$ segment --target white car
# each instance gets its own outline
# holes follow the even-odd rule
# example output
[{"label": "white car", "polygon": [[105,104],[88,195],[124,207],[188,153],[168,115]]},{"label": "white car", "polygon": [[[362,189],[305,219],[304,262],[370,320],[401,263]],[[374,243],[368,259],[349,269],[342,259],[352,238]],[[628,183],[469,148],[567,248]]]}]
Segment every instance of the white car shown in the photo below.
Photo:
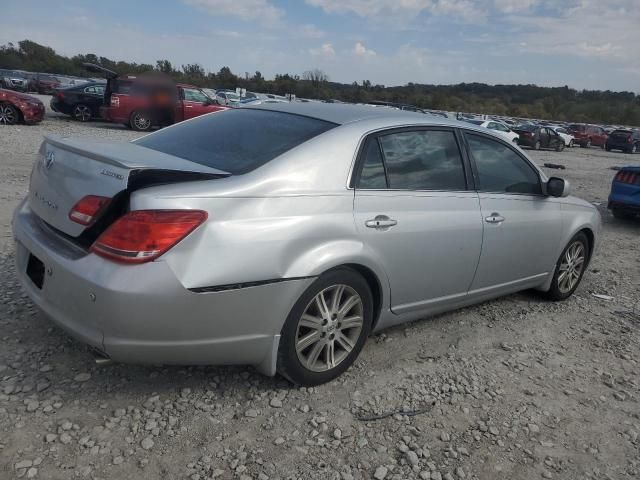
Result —
[{"label": "white car", "polygon": [[503,123],[493,120],[468,120],[468,122],[489,129],[493,130],[500,135],[509,141],[515,144],[518,144],[519,135],[513,131]]},{"label": "white car", "polygon": [[574,136],[571,135],[568,131],[568,130],[563,127],[559,126],[550,126],[549,128],[553,130],[562,138],[564,142],[566,147],[573,147],[574,145]]}]

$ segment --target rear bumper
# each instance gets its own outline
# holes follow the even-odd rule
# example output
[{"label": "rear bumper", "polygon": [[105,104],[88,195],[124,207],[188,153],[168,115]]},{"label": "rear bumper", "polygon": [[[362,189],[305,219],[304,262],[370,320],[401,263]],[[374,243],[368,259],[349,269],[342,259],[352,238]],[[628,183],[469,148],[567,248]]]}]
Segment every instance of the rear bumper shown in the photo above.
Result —
[{"label": "rear bumper", "polygon": [[640,185],[633,185],[618,183],[614,183],[614,185],[608,199],[608,209],[614,209],[625,210],[640,213]]},{"label": "rear bumper", "polygon": [[[29,296],[48,317],[74,337],[98,349],[116,361],[130,363],[175,364],[247,364],[256,366],[264,373],[274,375],[280,331],[292,305],[314,279],[291,280],[260,286],[208,293],[195,293],[184,287],[166,262],[158,261],[132,266],[119,265],[86,252],[53,232],[40,221],[23,202],[14,213],[13,228],[16,244],[16,269],[18,277]],[[46,277],[40,290],[27,274],[27,264],[31,254],[44,263]]]},{"label": "rear bumper", "polygon": [[633,144],[627,142],[623,142],[617,143],[618,142],[607,141],[606,146],[609,149],[614,150],[629,151],[633,148]]}]

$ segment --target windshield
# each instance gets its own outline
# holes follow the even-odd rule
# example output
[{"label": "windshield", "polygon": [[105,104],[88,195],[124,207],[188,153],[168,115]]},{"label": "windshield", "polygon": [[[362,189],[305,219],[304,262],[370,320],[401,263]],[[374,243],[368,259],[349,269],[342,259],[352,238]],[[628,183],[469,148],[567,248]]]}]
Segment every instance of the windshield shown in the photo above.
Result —
[{"label": "windshield", "polygon": [[135,141],[138,145],[168,154],[236,175],[247,173],[265,164],[282,154],[320,134],[334,128],[336,124],[309,117],[265,110],[247,109],[236,109],[202,116],[188,122],[181,123]]},{"label": "windshield", "polygon": [[477,125],[481,125],[485,122],[481,120],[467,120],[468,123],[471,123]]},{"label": "windshield", "polygon": [[534,125],[528,124],[524,124],[517,127],[516,126],[516,130],[528,131],[532,131],[535,130],[536,126]]}]

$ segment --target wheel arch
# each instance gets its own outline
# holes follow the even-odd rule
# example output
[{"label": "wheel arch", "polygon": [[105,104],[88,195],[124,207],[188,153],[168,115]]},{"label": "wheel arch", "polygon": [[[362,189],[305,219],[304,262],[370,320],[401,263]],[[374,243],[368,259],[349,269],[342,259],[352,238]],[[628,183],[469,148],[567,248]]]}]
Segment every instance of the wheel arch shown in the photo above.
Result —
[{"label": "wheel arch", "polygon": [[360,242],[343,240],[324,245],[306,252],[298,258],[290,266],[284,276],[289,277],[319,276],[328,271],[343,267],[350,268],[362,275],[371,290],[374,301],[374,316],[372,330],[376,327],[383,311],[390,303],[390,289],[388,277],[383,267],[373,260],[367,253],[366,247]]}]

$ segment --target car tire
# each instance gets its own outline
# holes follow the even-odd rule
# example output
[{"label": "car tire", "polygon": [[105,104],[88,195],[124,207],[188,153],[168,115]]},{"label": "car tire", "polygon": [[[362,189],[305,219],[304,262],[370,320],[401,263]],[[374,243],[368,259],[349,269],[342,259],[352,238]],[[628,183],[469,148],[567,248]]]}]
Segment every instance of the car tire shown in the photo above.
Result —
[{"label": "car tire", "polygon": [[610,148],[607,144],[605,147],[605,150],[608,152],[612,151],[611,150],[611,146]]},{"label": "car tire", "polygon": [[637,146],[635,143],[629,148],[628,152],[629,154],[633,154],[637,153]]},{"label": "car tire", "polygon": [[76,120],[84,123],[90,121],[93,115],[90,107],[84,104],[78,104],[74,106],[72,113],[72,117]]},{"label": "car tire", "polygon": [[[373,299],[371,291],[366,281],[360,274],[349,268],[341,267],[329,271],[318,277],[301,296],[292,309],[283,327],[278,351],[277,372],[297,386],[312,386],[325,383],[338,377],[351,366],[362,349],[371,329],[373,318]],[[349,326],[345,326],[344,320],[349,318]]]},{"label": "car tire", "polygon": [[584,232],[580,232],[571,239],[563,250],[556,264],[555,270],[550,289],[544,295],[549,299],[555,301],[563,300],[572,295],[579,285],[586,269],[589,258],[590,250],[589,240]]},{"label": "car tire", "polygon": [[585,148],[589,148],[592,146],[592,142],[591,139],[588,139],[585,145]]},{"label": "car tire", "polygon": [[564,150],[565,146],[566,145],[562,142],[556,146],[556,151],[558,152],[562,152]]},{"label": "car tire", "polygon": [[535,149],[533,150],[540,150],[541,146],[541,145],[540,141],[536,141],[533,148]]},{"label": "car tire", "polygon": [[147,112],[143,111],[134,111],[130,117],[130,125],[133,130],[140,131],[148,131],[152,129],[153,124],[152,120],[150,116]]},{"label": "car tire", "polygon": [[19,122],[20,118],[20,112],[12,105],[8,103],[0,103],[0,125],[13,125]]},{"label": "car tire", "polygon": [[570,140],[568,147],[571,148],[575,147],[574,146],[574,141],[572,140]]}]

